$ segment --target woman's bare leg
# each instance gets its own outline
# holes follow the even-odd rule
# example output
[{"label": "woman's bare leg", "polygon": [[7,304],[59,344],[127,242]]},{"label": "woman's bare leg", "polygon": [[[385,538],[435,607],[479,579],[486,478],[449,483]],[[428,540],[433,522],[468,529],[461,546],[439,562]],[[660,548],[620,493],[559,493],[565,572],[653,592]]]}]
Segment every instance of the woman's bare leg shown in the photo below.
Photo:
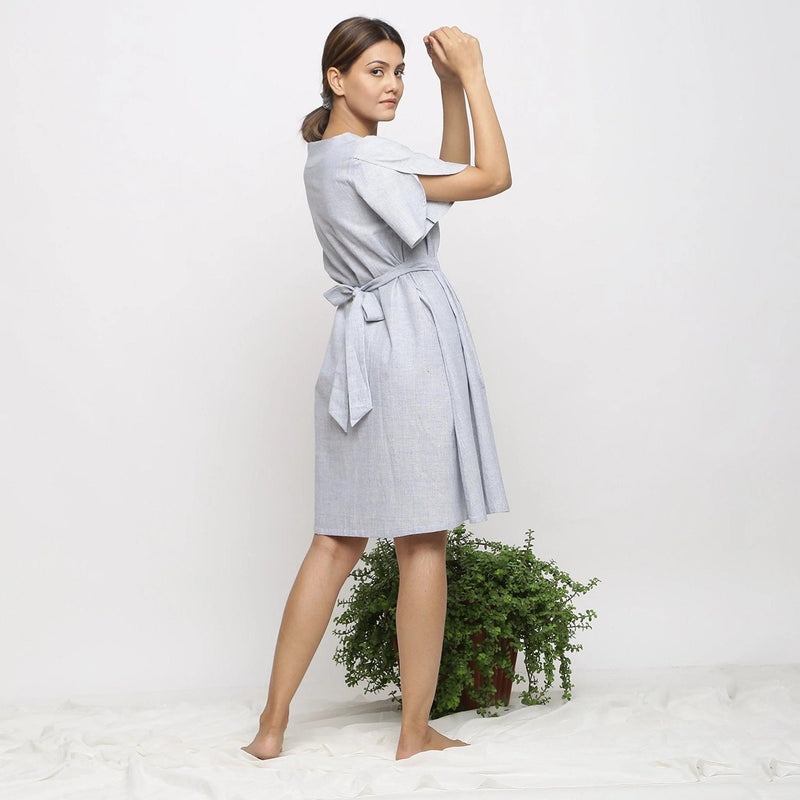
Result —
[{"label": "woman's bare leg", "polygon": [[277,757],[282,749],[284,732],[288,723],[290,703],[304,675],[330,621],[336,600],[345,580],[357,563],[369,539],[357,537],[338,537],[316,534],[313,539],[288,596],[276,644],[266,706],[260,715],[259,730],[252,742],[241,749],[261,759]]},{"label": "woman's bare leg", "polygon": [[464,742],[447,738],[429,726],[428,721],[436,687],[440,662],[447,601],[447,587],[445,557],[447,531],[435,532],[398,537],[394,539],[400,573],[400,581],[397,606],[397,631],[401,680],[402,706],[401,731],[396,754],[396,759],[402,759],[424,750],[439,750],[454,746],[464,746]]}]

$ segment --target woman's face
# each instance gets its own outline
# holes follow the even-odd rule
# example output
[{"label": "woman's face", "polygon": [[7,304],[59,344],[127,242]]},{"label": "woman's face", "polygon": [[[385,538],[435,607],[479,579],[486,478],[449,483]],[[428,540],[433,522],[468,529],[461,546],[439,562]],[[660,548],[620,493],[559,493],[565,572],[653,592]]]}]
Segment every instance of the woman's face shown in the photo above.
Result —
[{"label": "woman's face", "polygon": [[402,52],[397,44],[388,40],[382,40],[365,50],[346,74],[334,69],[329,70],[328,77],[338,103],[345,103],[349,112],[366,122],[390,121],[394,118],[397,106],[403,94],[403,74],[404,66]]}]

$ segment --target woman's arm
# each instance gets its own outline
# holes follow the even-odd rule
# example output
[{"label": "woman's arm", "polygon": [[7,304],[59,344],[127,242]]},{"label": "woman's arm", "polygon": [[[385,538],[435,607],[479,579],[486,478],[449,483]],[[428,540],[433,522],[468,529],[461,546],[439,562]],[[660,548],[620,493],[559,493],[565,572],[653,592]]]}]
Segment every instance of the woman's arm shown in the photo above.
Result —
[{"label": "woman's arm", "polygon": [[444,160],[459,163],[470,164],[471,154],[471,148],[470,135],[464,91],[461,81],[458,76],[441,80],[441,90],[443,113],[443,127],[441,147],[439,157]]},{"label": "woman's arm", "polygon": [[442,176],[419,175],[428,200],[453,201],[475,199],[491,196],[506,190],[511,186],[511,173],[507,150],[485,77],[478,39],[455,28],[444,27],[432,32],[426,39],[432,40],[430,46],[443,66],[458,77],[466,95],[471,116],[475,148],[475,166],[469,166],[457,174]]},{"label": "woman's arm", "polygon": [[443,61],[441,46],[437,48],[431,33],[422,38],[428,54],[431,59],[433,68],[440,80],[443,114],[442,140],[439,158],[456,163],[470,164],[471,150],[469,127],[463,86],[459,75]]}]

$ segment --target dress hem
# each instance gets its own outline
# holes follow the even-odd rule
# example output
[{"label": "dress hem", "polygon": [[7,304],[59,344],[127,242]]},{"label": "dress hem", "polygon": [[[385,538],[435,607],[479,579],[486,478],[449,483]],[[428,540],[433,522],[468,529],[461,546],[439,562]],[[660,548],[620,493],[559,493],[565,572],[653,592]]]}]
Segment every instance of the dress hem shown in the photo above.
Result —
[{"label": "dress hem", "polygon": [[486,521],[488,514],[509,512],[509,507],[492,510],[487,510],[487,515],[474,518],[462,518],[458,523],[435,526],[415,526],[413,530],[404,529],[399,532],[384,532],[380,533],[324,528],[315,527],[314,533],[324,535],[365,538],[394,538],[444,530],[450,531],[462,524],[469,523],[476,523]]}]

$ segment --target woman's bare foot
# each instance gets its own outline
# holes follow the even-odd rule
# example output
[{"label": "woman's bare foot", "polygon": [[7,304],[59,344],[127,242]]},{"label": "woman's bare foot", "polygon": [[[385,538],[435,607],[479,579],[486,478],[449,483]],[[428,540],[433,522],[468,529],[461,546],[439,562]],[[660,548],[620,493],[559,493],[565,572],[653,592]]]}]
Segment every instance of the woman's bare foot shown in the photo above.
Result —
[{"label": "woman's bare foot", "polygon": [[239,748],[262,760],[274,758],[281,754],[283,739],[283,733],[277,732],[273,733],[257,734],[253,741],[249,745]]},{"label": "woman's bare foot", "polygon": [[282,750],[284,735],[287,723],[279,724],[269,723],[262,717],[260,721],[259,731],[249,745],[239,748],[246,752],[262,760],[274,758],[280,755]]},{"label": "woman's bare foot", "polygon": [[423,731],[417,734],[412,734],[401,732],[396,754],[396,760],[404,759],[422,751],[433,750],[441,750],[452,747],[466,746],[469,744],[460,740],[448,738],[428,725]]}]

